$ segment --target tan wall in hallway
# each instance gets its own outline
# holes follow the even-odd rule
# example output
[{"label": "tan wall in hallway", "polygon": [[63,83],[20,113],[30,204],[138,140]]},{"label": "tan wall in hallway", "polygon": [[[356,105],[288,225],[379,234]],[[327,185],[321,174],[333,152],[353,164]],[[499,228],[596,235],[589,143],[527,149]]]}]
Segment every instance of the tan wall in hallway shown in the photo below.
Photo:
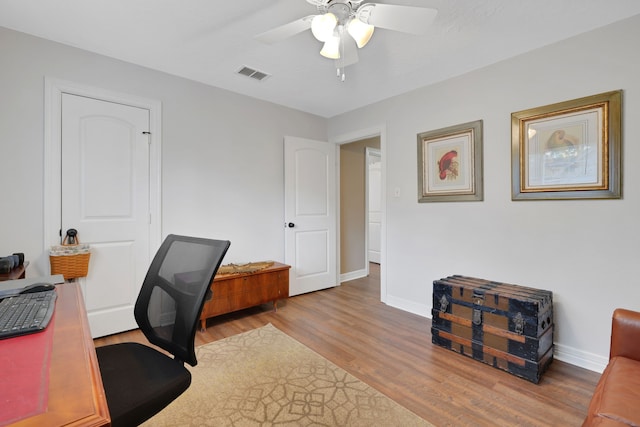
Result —
[{"label": "tan wall in hallway", "polygon": [[375,137],[342,145],[340,149],[340,255],[341,264],[340,274],[344,274],[365,269],[365,235],[366,229],[365,224],[366,214],[365,216],[366,202],[365,198],[366,190],[365,185],[366,147],[380,148],[380,137]]}]

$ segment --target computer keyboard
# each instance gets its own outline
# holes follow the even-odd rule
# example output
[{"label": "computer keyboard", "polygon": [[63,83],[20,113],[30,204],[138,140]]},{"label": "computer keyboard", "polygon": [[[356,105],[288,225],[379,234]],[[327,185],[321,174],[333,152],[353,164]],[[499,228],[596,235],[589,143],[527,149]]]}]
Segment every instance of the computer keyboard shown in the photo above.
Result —
[{"label": "computer keyboard", "polygon": [[54,311],[56,296],[56,290],[48,290],[50,291],[37,292],[17,295],[4,298],[0,303],[0,339],[8,338],[40,331],[46,328],[50,321]]}]

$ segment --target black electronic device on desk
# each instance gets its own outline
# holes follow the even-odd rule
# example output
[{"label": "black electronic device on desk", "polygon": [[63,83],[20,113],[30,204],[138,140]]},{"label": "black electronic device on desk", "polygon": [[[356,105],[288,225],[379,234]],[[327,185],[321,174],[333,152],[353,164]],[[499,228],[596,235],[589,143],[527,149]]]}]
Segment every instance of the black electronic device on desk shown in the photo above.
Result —
[{"label": "black electronic device on desk", "polygon": [[57,296],[54,285],[47,283],[35,283],[20,289],[15,289],[13,293],[8,295],[0,295],[0,298],[4,298],[0,302],[0,339],[13,337],[41,331],[45,329],[49,323],[53,314],[55,306],[55,301]]}]

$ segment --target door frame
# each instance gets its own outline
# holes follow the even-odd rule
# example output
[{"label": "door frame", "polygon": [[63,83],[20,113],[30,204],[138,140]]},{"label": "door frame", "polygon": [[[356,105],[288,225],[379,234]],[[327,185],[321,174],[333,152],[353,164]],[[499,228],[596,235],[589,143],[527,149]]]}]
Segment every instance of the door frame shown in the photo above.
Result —
[{"label": "door frame", "polygon": [[149,226],[149,259],[152,259],[161,242],[161,147],[162,141],[161,128],[161,120],[162,114],[160,101],[136,96],[50,77],[45,77],[44,82],[44,216],[44,237],[43,246],[46,254],[49,247],[60,243],[61,209],[61,163],[62,151],[61,130],[62,106],[61,102],[63,93],[93,98],[99,100],[127,105],[142,108],[149,110],[150,123],[149,172],[149,209],[150,213]]},{"label": "door frame", "polygon": [[[383,124],[334,136],[329,139],[329,141],[336,144],[337,146],[373,137],[380,137],[381,166],[381,237],[380,282],[380,298],[383,303],[387,303],[386,256],[386,178],[386,154],[387,150],[386,133],[386,125]],[[340,168],[338,164],[337,173],[337,181],[338,191],[336,205],[337,203],[337,213],[340,213],[340,197],[339,188],[340,178],[339,174]],[[337,243],[338,262],[338,274],[341,270],[340,261],[340,245]],[[340,242],[341,231],[340,226],[340,222],[338,219],[337,224],[337,241]],[[339,164],[339,151],[338,149],[338,162]]]}]

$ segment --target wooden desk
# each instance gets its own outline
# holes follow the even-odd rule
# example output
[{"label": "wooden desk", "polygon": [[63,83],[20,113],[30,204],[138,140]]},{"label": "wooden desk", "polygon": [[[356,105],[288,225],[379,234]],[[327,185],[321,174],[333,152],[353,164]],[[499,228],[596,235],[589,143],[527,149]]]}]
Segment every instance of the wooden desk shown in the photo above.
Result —
[{"label": "wooden desk", "polygon": [[110,422],[108,410],[93,341],[91,336],[83,299],[79,285],[75,283],[64,283],[56,287],[58,295],[56,306],[51,359],[50,363],[48,407],[46,412],[17,422],[14,426],[109,426]]}]

